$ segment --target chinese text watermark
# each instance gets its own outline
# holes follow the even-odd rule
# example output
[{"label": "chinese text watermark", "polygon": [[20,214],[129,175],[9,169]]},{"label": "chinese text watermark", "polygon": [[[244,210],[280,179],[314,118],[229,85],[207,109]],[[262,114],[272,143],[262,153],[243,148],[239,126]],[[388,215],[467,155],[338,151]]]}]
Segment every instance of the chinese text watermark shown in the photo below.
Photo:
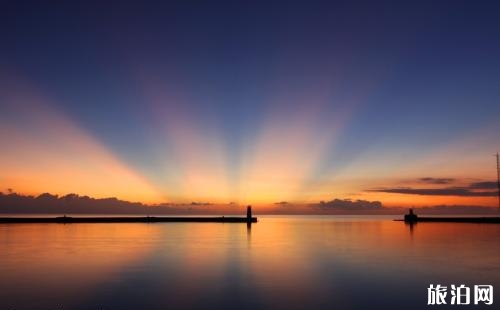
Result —
[{"label": "chinese text watermark", "polygon": [[[469,305],[471,302],[471,289],[463,284],[459,286],[451,285],[450,295],[448,295],[450,300],[449,301],[451,305]],[[428,289],[428,305],[438,305],[447,304],[447,286],[443,286],[438,284],[435,287],[432,283]],[[474,285],[474,304],[477,305],[481,303],[488,305],[491,305],[493,302],[493,285]]]}]

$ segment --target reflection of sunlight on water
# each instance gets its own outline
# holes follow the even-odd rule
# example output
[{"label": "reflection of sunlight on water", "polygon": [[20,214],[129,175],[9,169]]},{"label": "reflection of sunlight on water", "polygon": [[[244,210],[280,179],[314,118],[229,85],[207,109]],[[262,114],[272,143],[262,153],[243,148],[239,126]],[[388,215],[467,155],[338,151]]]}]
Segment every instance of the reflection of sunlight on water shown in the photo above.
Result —
[{"label": "reflection of sunlight on water", "polygon": [[[492,225],[418,223],[411,235],[407,225],[387,219],[344,217],[298,217],[262,217],[250,229],[241,224],[186,224],[182,223],[152,224],[32,225],[0,226],[1,257],[0,304],[23,309],[21,296],[29,295],[34,304],[51,308],[58,303],[76,309],[85,309],[92,305],[112,309],[214,308],[267,308],[288,309],[296,307],[319,308],[364,309],[368,307],[396,308],[408,302],[410,309],[418,309],[425,301],[425,289],[431,283],[451,284],[455,283],[500,285],[498,275],[500,271],[498,266],[500,226]],[[399,293],[387,298],[390,291]]]},{"label": "reflection of sunlight on water", "polygon": [[26,300],[31,300],[33,308],[39,308],[45,301],[57,304],[70,304],[83,302],[86,295],[92,294],[94,288],[98,285],[115,280],[116,275],[120,274],[122,268],[144,258],[151,251],[155,237],[158,232],[156,227],[152,225],[133,224],[128,226],[109,224],[103,225],[87,224],[71,225],[49,224],[33,224],[0,227],[0,241],[6,250],[0,252],[1,261],[0,272],[4,279],[9,279],[8,283],[2,283],[0,295],[7,294],[9,298],[22,300],[26,296],[31,296]]}]

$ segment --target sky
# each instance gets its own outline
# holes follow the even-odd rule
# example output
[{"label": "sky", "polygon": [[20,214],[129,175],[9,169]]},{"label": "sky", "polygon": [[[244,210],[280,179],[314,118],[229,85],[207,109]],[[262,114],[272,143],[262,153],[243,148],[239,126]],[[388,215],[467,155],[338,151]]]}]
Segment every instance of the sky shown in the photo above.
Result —
[{"label": "sky", "polygon": [[34,195],[75,193],[99,198],[111,197],[154,204],[200,202],[266,205],[279,202],[306,203],[343,199],[380,201],[387,206],[474,205],[497,206],[495,153],[500,150],[500,3],[496,1],[190,1],[137,1],[3,1],[0,10],[0,191]]}]

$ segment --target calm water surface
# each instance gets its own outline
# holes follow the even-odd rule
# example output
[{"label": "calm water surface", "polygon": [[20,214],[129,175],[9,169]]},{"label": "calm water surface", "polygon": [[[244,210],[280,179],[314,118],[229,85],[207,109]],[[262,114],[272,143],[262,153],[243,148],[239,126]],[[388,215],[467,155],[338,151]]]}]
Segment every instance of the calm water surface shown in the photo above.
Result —
[{"label": "calm water surface", "polygon": [[32,224],[0,225],[0,309],[224,309],[228,308],[251,309],[423,309],[427,309],[427,289],[430,284],[461,285],[489,284],[494,286],[494,306],[464,306],[472,309],[495,308],[500,302],[500,225],[484,224],[419,223],[412,228],[389,217],[310,216],[262,217],[250,228],[243,224],[192,223],[118,224]]}]

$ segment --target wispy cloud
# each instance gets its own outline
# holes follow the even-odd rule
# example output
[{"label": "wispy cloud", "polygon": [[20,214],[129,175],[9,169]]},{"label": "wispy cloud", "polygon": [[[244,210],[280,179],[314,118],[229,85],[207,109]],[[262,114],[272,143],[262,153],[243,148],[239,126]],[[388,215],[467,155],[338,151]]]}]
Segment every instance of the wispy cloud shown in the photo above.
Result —
[{"label": "wispy cloud", "polygon": [[479,182],[471,183],[469,186],[469,188],[474,189],[496,189],[497,187],[497,182],[490,181],[487,181],[483,182]]},{"label": "wispy cloud", "polygon": [[[498,192],[496,191],[497,183],[489,181],[484,181],[482,182],[476,182],[463,186],[448,186],[437,188],[426,188],[404,187],[384,187],[366,190],[369,192],[376,192],[401,194],[431,196],[450,196],[473,197],[492,197],[497,196]],[[421,178],[418,180],[426,184],[441,185],[451,183],[455,181],[454,179],[442,178]]]},{"label": "wispy cloud", "polygon": [[192,206],[211,206],[212,204],[213,203],[205,202],[200,202],[194,201],[189,204]]},{"label": "wispy cloud", "polygon": [[284,206],[289,205],[289,202],[285,201],[282,201],[274,203],[275,205],[279,205]]},{"label": "wispy cloud", "polygon": [[452,178],[441,178],[427,177],[423,177],[418,180],[422,183],[431,184],[449,184],[454,182],[456,180]]}]

